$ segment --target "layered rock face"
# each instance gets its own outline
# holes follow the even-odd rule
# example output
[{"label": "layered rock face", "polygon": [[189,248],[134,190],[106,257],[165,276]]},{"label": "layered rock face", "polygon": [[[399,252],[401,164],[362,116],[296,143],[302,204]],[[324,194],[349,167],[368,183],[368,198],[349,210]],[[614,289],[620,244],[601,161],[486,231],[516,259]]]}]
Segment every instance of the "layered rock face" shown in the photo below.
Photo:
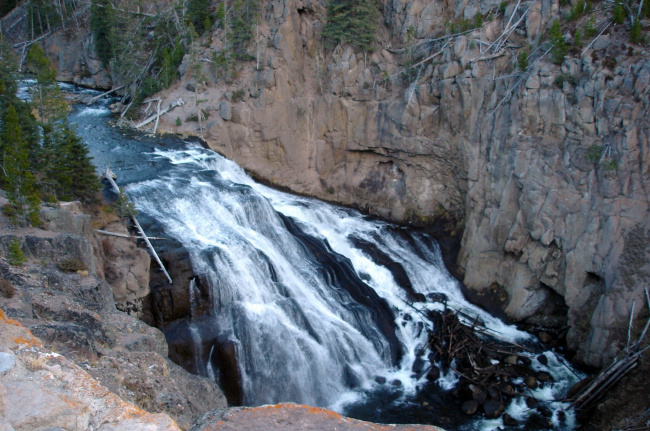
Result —
[{"label": "layered rock face", "polygon": [[322,50],[319,36],[326,12],[319,2],[278,0],[265,3],[264,19],[260,25],[261,71],[252,64],[241,67],[239,80],[227,87],[220,80],[200,87],[201,106],[211,114],[199,130],[189,121],[177,128],[174,120],[194,113],[193,94],[184,89],[193,76],[186,72],[181,83],[164,94],[165,102],[185,97],[187,104],[162,120],[162,129],[204,136],[209,146],[231,158],[262,179],[297,192],[354,206],[397,222],[427,223],[451,214],[464,228],[457,263],[466,287],[477,292],[501,291],[506,295],[505,312],[514,319],[555,326],[570,326],[569,345],[578,350],[580,360],[597,367],[617,351],[634,301],[636,318],[642,313],[643,281],[647,280],[650,261],[648,197],[649,131],[645,118],[650,67],[642,47],[625,44],[614,29],[583,53],[567,57],[561,65],[553,65],[547,57],[532,63],[524,73],[514,73],[516,58],[505,50],[480,52],[482,41],[496,41],[508,24],[522,18],[519,30],[510,36],[515,43],[536,43],[558,13],[557,3],[546,1],[530,2],[516,12],[513,4],[479,30],[433,46],[441,51],[408,88],[400,79],[404,51],[421,46],[442,28],[445,20],[470,19],[497,9],[491,2],[445,4],[442,12],[427,1],[385,2],[381,49],[367,56],[339,46],[330,55]]},{"label": "layered rock face", "polygon": [[[642,307],[643,285],[650,271],[648,194],[649,134],[646,118],[650,69],[645,48],[627,43],[627,36],[613,25],[585,50],[571,53],[560,66],[550,63],[550,53],[535,61],[547,48],[540,44],[525,72],[517,72],[517,49],[490,47],[512,23],[518,27],[508,35],[509,46],[533,46],[543,40],[552,20],[560,16],[558,3],[550,0],[528,1],[499,10],[499,2],[462,0],[434,3],[426,1],[384,0],[378,50],[364,55],[342,45],[330,52],[323,48],[321,32],[325,19],[325,3],[312,0],[272,0],[263,2],[262,18],[251,50],[260,62],[238,63],[236,74],[225,84],[220,71],[201,61],[207,82],[197,83],[187,62],[181,66],[182,81],[161,94],[164,106],[182,97],[186,104],[163,116],[157,131],[202,136],[210,147],[232,159],[263,180],[296,192],[356,207],[394,221],[427,225],[443,219],[454,220],[449,232],[463,236],[457,262],[463,283],[473,292],[504,295],[506,314],[515,319],[548,325],[571,326],[567,339],[585,363],[598,366],[618,351],[634,301],[634,319],[648,312]],[[474,21],[478,13],[483,16],[482,28],[453,38],[433,40],[444,33],[445,22]],[[218,29],[199,55],[206,59],[224,46]],[[412,51],[424,52],[424,67],[410,73],[404,65]],[[209,117],[199,125],[187,119],[197,113],[196,94]],[[81,79],[81,65],[64,69],[78,71],[72,81]],[[50,56],[61,50],[51,46]]]}]

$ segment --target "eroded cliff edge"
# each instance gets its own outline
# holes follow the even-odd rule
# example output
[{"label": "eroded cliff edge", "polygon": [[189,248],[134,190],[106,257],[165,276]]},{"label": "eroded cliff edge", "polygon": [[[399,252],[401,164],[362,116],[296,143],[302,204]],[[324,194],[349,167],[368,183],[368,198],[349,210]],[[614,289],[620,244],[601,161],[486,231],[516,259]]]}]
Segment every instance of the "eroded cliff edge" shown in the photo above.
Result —
[{"label": "eroded cliff edge", "polygon": [[[553,19],[564,15],[557,1],[543,0],[509,4],[502,10],[496,1],[467,2],[384,1],[379,47],[373,54],[360,54],[342,45],[330,52],[323,47],[321,32],[326,12],[324,1],[265,0],[256,45],[260,50],[260,62],[237,63],[235,76],[226,81],[204,60],[201,83],[195,79],[188,55],[180,69],[182,80],[160,95],[163,107],[181,97],[187,103],[162,118],[157,131],[202,136],[210,147],[232,159],[262,179],[297,192],[349,205],[394,221],[427,225],[445,217],[462,237],[457,261],[463,283],[473,292],[504,293],[506,313],[514,319],[569,327],[568,340],[584,363],[599,366],[616,353],[624,339],[632,303],[637,321],[648,315],[641,296],[650,271],[649,156],[647,112],[650,65],[645,47],[628,43],[621,26],[612,25],[587,49],[572,52],[557,66],[547,56],[518,72],[515,50],[484,51],[486,44],[497,40],[510,23],[520,22],[508,39],[513,46],[535,45],[544,39]],[[413,80],[403,81],[405,50],[427,45],[431,58]],[[447,21],[474,20],[478,13],[486,17],[481,28],[452,38],[438,40]],[[213,52],[222,48],[221,30],[217,29],[203,43],[200,58],[210,59]],[[187,119],[196,112],[196,95],[209,116],[200,126]],[[94,71],[86,85],[107,86]],[[60,64],[77,64],[64,59],[60,50],[49,50]],[[83,68],[66,65],[76,78]]]}]

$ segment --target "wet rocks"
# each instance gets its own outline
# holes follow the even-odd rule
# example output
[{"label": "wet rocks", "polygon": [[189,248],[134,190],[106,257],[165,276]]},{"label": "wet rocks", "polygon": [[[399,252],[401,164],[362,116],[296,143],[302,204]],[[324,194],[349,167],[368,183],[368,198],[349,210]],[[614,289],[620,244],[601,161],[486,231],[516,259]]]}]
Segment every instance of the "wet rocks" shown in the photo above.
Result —
[{"label": "wet rocks", "polygon": [[461,409],[465,414],[471,415],[477,412],[478,408],[480,404],[477,400],[470,400],[466,401],[462,404]]},{"label": "wet rocks", "polygon": [[524,382],[527,387],[531,389],[534,389],[538,387],[538,383],[536,378],[532,376],[527,376],[524,378]]},{"label": "wet rocks", "polygon": [[501,399],[490,398],[486,400],[483,404],[483,409],[487,418],[494,418],[498,417],[503,413],[505,409],[505,405]]},{"label": "wet rocks", "polygon": [[519,424],[519,422],[507,413],[505,413],[502,418],[503,422],[505,426],[518,426]]},{"label": "wet rocks", "polygon": [[433,365],[432,365],[430,370],[429,370],[427,374],[427,378],[429,381],[433,381],[437,380],[440,376],[440,370],[437,366]]},{"label": "wet rocks", "polygon": [[551,380],[551,376],[549,373],[545,372],[539,372],[536,377],[536,379],[540,382],[546,382],[550,380]]}]

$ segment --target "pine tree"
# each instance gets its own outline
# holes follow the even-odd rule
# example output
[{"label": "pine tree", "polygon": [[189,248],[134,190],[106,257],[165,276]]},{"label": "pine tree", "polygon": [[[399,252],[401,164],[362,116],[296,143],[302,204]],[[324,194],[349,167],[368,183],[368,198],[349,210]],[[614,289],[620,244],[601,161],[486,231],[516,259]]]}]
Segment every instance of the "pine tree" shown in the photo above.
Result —
[{"label": "pine tree", "polygon": [[45,0],[29,0],[27,3],[27,19],[28,29],[32,38],[48,32],[60,24],[60,19],[52,2]]},{"label": "pine tree", "polygon": [[210,22],[209,0],[189,0],[187,8],[187,18],[194,27],[198,35],[203,35],[205,31],[210,29],[205,25]]},{"label": "pine tree", "polygon": [[55,119],[63,117],[67,111],[67,106],[61,93],[56,78],[56,71],[51,65],[43,50],[38,44],[34,44],[27,55],[27,66],[30,71],[36,75],[36,84],[32,91],[34,102],[38,111],[39,118],[42,124]]},{"label": "pine tree", "polygon": [[0,112],[4,118],[5,110],[7,107],[9,102],[13,100],[17,91],[17,61],[10,44],[6,40],[2,34],[0,34],[0,82],[1,86],[0,93]]},{"label": "pine tree", "polygon": [[[40,133],[34,117],[31,112],[31,106],[17,98],[18,81],[17,60],[5,38],[0,35],[0,136],[4,134],[4,119],[7,114],[8,107],[12,104],[17,113],[23,139],[27,141],[29,148],[29,157],[30,163],[38,158],[40,147],[39,143],[40,139]],[[3,155],[0,151],[0,166],[3,162]]]},{"label": "pine tree", "polygon": [[114,203],[114,207],[116,212],[118,216],[124,218],[128,218],[137,216],[138,212],[136,209],[134,204],[129,199],[124,190],[120,188],[118,196]]},{"label": "pine tree", "polygon": [[2,138],[2,167],[1,178],[7,189],[7,197],[13,209],[13,221],[23,226],[29,224],[36,225],[40,223],[38,212],[40,201],[33,176],[29,169],[29,153],[27,143],[23,140],[18,115],[13,105],[9,105],[5,118],[5,128]]},{"label": "pine tree", "polygon": [[111,28],[113,19],[113,15],[109,0],[93,0],[91,6],[91,15],[90,22],[93,33],[95,51],[104,65],[109,65],[110,61],[113,56],[113,48],[111,42]]},{"label": "pine tree", "polygon": [[561,64],[568,52],[568,47],[565,42],[559,20],[555,19],[549,31],[549,37],[550,41],[553,45],[552,50],[552,61],[556,64]]},{"label": "pine tree", "polygon": [[375,41],[375,37],[378,26],[377,20],[379,16],[379,11],[377,3],[373,0],[329,0],[327,7],[327,21],[323,30],[323,34],[329,47],[333,48],[340,43],[349,43],[356,49],[363,51],[367,51],[371,50]]},{"label": "pine tree", "polygon": [[22,249],[20,240],[15,236],[10,243],[8,253],[8,257],[9,261],[12,266],[21,266],[28,261],[27,260]]},{"label": "pine tree", "polygon": [[92,202],[95,198],[100,186],[94,167],[91,162],[92,158],[88,156],[88,147],[76,133],[74,128],[64,121],[53,127],[47,125],[44,129],[44,136],[43,145],[48,161],[43,168],[45,175],[45,183],[58,198],[65,200],[79,199],[85,202]]},{"label": "pine tree", "polygon": [[254,60],[255,58],[246,51],[254,35],[254,25],[257,21],[260,7],[259,0],[234,0],[232,4],[232,16],[228,18],[228,37],[230,41],[235,58],[241,60]]}]

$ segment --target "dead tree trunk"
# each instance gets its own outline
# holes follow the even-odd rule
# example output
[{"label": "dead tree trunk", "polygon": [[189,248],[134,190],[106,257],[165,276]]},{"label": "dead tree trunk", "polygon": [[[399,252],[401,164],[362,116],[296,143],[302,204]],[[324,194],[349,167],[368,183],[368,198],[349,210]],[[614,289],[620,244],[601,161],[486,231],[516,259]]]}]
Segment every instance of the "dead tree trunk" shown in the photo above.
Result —
[{"label": "dead tree trunk", "polygon": [[[145,243],[156,261],[165,275],[169,283],[172,284],[172,280],[170,276],[149,240],[140,225],[135,216],[132,216],[131,219],[134,225],[140,234]],[[108,168],[107,168],[104,175],[111,185],[114,191],[119,194],[120,190],[119,188],[113,179],[114,173]]]}]

